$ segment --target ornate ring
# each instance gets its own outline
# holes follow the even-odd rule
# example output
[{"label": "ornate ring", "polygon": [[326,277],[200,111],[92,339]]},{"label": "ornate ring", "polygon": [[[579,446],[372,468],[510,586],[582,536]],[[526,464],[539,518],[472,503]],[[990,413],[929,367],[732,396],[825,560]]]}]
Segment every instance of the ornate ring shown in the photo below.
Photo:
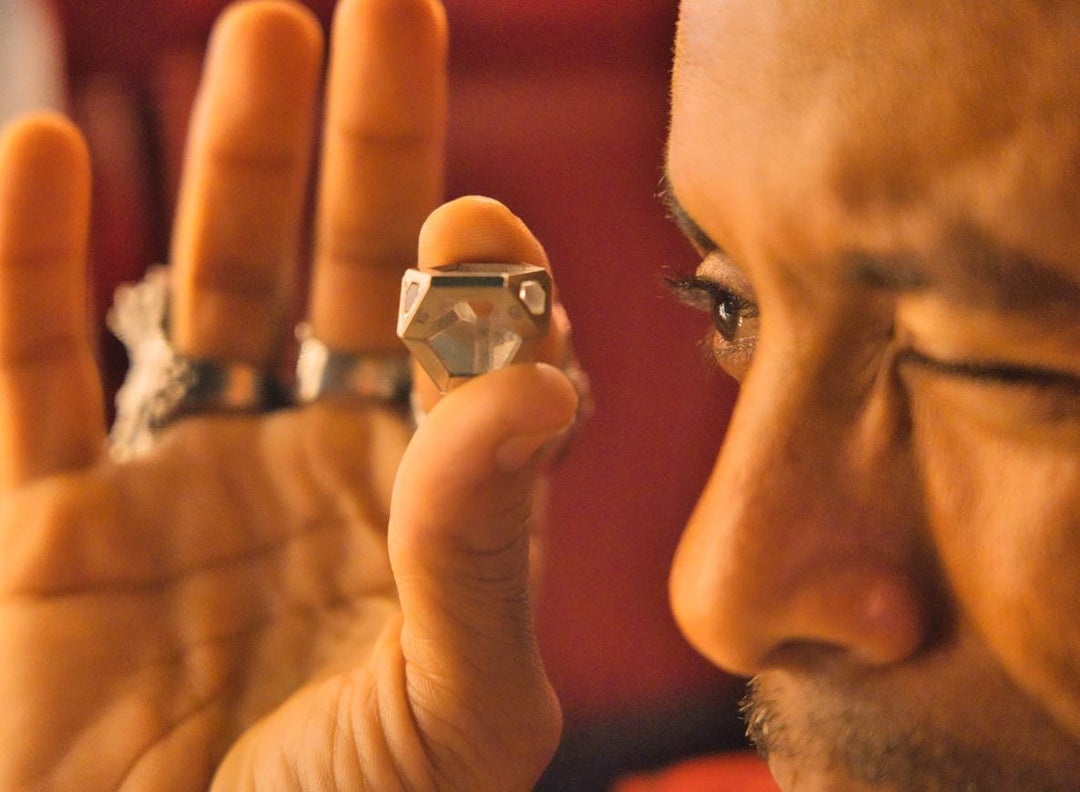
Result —
[{"label": "ornate ring", "polygon": [[156,432],[182,416],[211,413],[265,412],[288,404],[284,388],[272,374],[245,363],[188,357],[175,352],[166,335],[169,295],[166,267],[150,267],[140,283],[123,285],[117,289],[107,320],[108,327],[124,344],[128,352],[129,366],[125,380],[116,397],[116,417],[110,433],[110,449],[113,457],[122,460],[139,456],[152,448]]},{"label": "ornate ring", "polygon": [[412,384],[410,360],[404,354],[380,354],[349,352],[330,348],[312,336],[309,325],[303,324],[297,327],[297,338],[301,342],[297,363],[296,393],[298,401],[308,403],[328,395],[340,395],[403,409],[408,408]]},{"label": "ornate ring", "polygon": [[407,269],[402,282],[397,334],[442,392],[465,379],[530,358],[537,343],[547,333],[551,311],[551,279],[549,273],[540,266],[503,263],[461,263],[436,268],[430,271]]}]

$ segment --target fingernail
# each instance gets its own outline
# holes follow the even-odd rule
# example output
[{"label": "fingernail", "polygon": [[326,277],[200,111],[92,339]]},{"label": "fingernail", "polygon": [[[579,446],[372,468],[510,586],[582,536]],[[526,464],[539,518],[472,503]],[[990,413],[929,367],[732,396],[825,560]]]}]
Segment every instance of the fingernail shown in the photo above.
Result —
[{"label": "fingernail", "polygon": [[501,470],[508,473],[520,471],[531,463],[540,459],[548,446],[560,433],[561,429],[555,429],[519,435],[511,438],[503,443],[497,450],[495,456],[496,463]]}]

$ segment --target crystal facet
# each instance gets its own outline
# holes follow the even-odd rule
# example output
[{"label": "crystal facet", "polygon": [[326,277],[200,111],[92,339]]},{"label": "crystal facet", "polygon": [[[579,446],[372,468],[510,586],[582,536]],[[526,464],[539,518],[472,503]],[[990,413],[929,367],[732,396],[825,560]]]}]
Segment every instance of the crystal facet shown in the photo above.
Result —
[{"label": "crystal facet", "polygon": [[410,311],[415,305],[420,293],[419,285],[415,283],[412,283],[408,285],[403,298],[403,305],[402,307],[404,311]]},{"label": "crystal facet", "polygon": [[530,280],[522,283],[519,290],[519,298],[526,308],[532,315],[537,316],[541,315],[547,310],[547,292],[539,281]]},{"label": "crystal facet", "polygon": [[527,265],[501,264],[457,264],[425,272],[413,269],[407,271],[402,284],[398,335],[440,388],[444,391],[456,381],[502,367],[527,358],[538,341],[547,331],[550,315],[550,277],[544,268]]},{"label": "crystal facet", "polygon": [[511,330],[500,327],[498,312],[481,317],[465,302],[455,304],[455,308],[436,321],[435,325],[439,327],[446,325],[444,330],[434,333],[427,342],[444,365],[451,377],[460,376],[471,376],[475,372],[481,372],[504,367],[512,361],[522,342],[521,336]]}]

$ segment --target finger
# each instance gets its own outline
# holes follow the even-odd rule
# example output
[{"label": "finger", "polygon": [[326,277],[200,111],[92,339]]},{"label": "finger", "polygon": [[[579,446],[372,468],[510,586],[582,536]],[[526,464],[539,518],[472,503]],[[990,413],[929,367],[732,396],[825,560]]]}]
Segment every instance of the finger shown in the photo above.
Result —
[{"label": "finger", "polygon": [[[521,220],[502,204],[489,198],[470,196],[447,203],[435,210],[423,225],[419,239],[418,265],[422,270],[450,264],[468,262],[480,263],[501,262],[536,265],[550,270],[547,256],[542,246]],[[550,331],[537,348],[536,355],[538,361],[561,364],[568,354],[569,326],[561,307],[554,311]],[[441,397],[437,387],[419,365],[414,363],[414,388],[423,409],[428,412]]]},{"label": "finger", "polygon": [[435,0],[342,0],[334,20],[316,231],[316,246],[309,318],[314,335],[331,347],[355,351],[401,351],[394,331],[400,279],[405,269],[414,263],[417,235],[424,218],[437,205],[442,191],[446,101],[446,25],[442,6]]},{"label": "finger", "polygon": [[487,759],[504,772],[543,759],[545,696],[550,696],[532,630],[529,602],[529,526],[539,457],[574,420],[578,401],[571,383],[556,369],[543,363],[509,367],[469,382],[447,395],[419,429],[399,466],[391,507],[389,548],[404,618],[401,645],[411,689],[432,697],[415,709],[438,720],[461,712],[459,739],[475,738],[490,751]]},{"label": "finger", "polygon": [[322,58],[322,36],[317,19],[301,6],[280,0],[259,0],[236,5],[222,15],[212,35],[203,81],[194,108],[176,218],[171,257],[173,270],[172,341],[179,351],[189,355],[233,360],[265,367],[281,349],[291,281],[297,260],[313,137],[315,109]]},{"label": "finger", "polygon": [[82,138],[71,124],[56,116],[36,116],[11,125],[0,140],[0,490],[6,490],[41,475],[80,468],[97,459],[104,446],[102,396],[89,333],[85,269],[90,197],[89,158]]}]

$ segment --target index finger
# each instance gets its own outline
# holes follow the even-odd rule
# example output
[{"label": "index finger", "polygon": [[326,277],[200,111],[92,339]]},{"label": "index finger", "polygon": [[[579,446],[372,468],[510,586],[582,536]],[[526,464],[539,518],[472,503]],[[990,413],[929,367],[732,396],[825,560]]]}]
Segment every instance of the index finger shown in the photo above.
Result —
[{"label": "index finger", "polygon": [[414,262],[417,236],[424,218],[437,204],[442,193],[446,103],[446,23],[442,5],[435,0],[342,0],[333,24],[309,322],[314,336],[333,348],[351,351],[401,352],[395,333],[398,288],[403,271]]}]

